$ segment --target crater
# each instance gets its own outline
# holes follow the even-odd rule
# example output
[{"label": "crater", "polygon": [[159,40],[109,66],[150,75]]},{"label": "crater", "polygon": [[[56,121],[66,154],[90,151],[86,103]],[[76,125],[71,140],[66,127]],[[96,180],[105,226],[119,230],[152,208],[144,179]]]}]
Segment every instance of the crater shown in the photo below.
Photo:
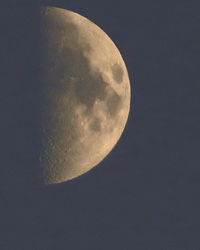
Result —
[{"label": "crater", "polygon": [[112,72],[113,78],[119,85],[123,80],[123,70],[121,66],[117,63],[112,66]]}]

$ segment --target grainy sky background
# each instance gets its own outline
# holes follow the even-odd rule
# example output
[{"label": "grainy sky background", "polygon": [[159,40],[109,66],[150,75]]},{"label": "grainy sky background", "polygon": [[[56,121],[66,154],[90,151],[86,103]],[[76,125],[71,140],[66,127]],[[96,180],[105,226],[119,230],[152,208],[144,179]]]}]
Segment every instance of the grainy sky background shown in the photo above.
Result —
[{"label": "grainy sky background", "polygon": [[7,250],[147,250],[200,250],[199,230],[200,224],[200,203],[199,199],[200,181],[199,133],[200,107],[199,78],[200,22],[198,1],[177,0],[173,1],[126,0],[110,1],[75,0],[46,1],[48,4],[69,9],[85,16],[101,27],[113,40],[122,54],[130,76],[132,91],[131,110],[128,123],[121,139],[110,155],[94,169],[86,174],[69,182],[57,185],[28,187],[29,182],[34,185],[37,181],[34,176],[40,144],[40,130],[38,129],[40,121],[39,68],[40,49],[39,32],[39,6],[35,1],[11,0],[1,2],[0,17],[1,34],[0,39],[1,68],[0,99],[1,122],[0,127],[1,170],[0,201],[0,250]]}]

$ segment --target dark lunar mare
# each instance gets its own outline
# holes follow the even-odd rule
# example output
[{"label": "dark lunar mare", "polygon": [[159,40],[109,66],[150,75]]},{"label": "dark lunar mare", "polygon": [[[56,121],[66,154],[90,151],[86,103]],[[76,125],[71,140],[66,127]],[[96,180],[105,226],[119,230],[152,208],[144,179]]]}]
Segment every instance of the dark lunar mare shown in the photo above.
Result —
[{"label": "dark lunar mare", "polygon": [[123,70],[120,65],[116,63],[117,64],[114,64],[112,68],[113,78],[116,82],[120,84],[121,82],[122,84],[123,78]]},{"label": "dark lunar mare", "polygon": [[[96,99],[103,100],[107,98],[107,92],[106,88],[109,88],[110,94],[107,101],[108,114],[115,115],[120,107],[121,101],[120,97],[103,78],[101,72],[91,72],[89,59],[83,54],[86,52],[90,52],[91,50],[90,44],[85,42],[79,43],[73,48],[69,48],[65,47],[61,49],[60,54],[58,54],[57,49],[59,46],[64,34],[68,33],[69,35],[65,36],[65,43],[70,44],[69,40],[72,36],[74,41],[78,40],[79,36],[79,27],[74,25],[73,23],[61,22],[60,16],[59,18],[54,17],[53,19],[42,15],[42,27],[44,34],[43,33],[44,56],[43,67],[45,74],[45,84],[47,84],[45,89],[49,94],[50,98],[57,91],[68,91],[72,84],[78,102],[87,106],[87,111],[91,111],[92,108]],[[123,70],[119,64],[115,64],[111,69],[114,79],[117,83],[121,83],[123,79]],[[75,81],[71,82],[72,77]]]}]

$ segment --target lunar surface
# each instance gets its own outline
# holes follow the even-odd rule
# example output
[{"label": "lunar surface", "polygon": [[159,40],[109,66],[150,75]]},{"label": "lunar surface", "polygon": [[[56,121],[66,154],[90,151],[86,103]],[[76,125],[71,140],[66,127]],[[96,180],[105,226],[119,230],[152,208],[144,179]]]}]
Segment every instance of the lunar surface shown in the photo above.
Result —
[{"label": "lunar surface", "polygon": [[43,70],[44,96],[45,104],[43,110],[43,151],[41,159],[44,167],[44,174],[45,182],[49,184],[63,182],[74,178],[88,171],[99,163],[105,158],[115,145],[123,132],[128,117],[130,104],[130,86],[129,79],[126,67],[120,53],[110,38],[97,25],[80,15],[64,9],[53,7],[45,7],[42,11],[43,60]]}]

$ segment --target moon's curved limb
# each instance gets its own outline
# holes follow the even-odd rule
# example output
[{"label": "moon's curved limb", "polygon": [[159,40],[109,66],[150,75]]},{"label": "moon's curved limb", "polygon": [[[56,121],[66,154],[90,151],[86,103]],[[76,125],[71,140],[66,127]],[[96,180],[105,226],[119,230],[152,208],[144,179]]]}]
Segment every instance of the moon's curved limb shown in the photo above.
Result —
[{"label": "moon's curved limb", "polygon": [[124,129],[128,116],[130,105],[130,85],[127,70],[119,51],[111,40],[100,28],[90,21],[80,15],[70,11],[53,7],[45,7],[42,12],[43,34],[44,53],[43,58],[43,73],[45,103],[43,113],[44,143],[43,148],[42,161],[44,165],[44,176],[46,183],[59,183],[76,177],[86,172],[103,160],[112,149],[120,137]]}]

